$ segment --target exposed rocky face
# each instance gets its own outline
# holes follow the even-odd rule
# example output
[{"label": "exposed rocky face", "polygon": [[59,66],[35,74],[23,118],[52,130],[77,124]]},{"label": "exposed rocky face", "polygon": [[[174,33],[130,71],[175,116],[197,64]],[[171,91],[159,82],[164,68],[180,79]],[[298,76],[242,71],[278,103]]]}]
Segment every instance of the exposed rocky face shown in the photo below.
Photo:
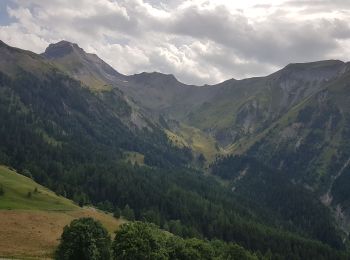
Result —
[{"label": "exposed rocky face", "polygon": [[61,41],[55,44],[50,44],[42,55],[44,57],[53,62],[62,69],[75,78],[82,81],[89,87],[93,89],[105,89],[109,87],[114,86],[119,83],[122,82],[125,76],[119,73],[95,54],[86,53],[85,51],[76,44],[65,41]]},{"label": "exposed rocky face", "polygon": [[84,50],[77,45],[78,44],[67,42],[69,41],[61,41],[59,42],[54,44],[50,44],[46,49],[43,55],[44,56],[47,58],[52,59],[64,57],[64,56],[72,54],[74,52],[75,52],[80,55],[83,54],[84,54]]}]

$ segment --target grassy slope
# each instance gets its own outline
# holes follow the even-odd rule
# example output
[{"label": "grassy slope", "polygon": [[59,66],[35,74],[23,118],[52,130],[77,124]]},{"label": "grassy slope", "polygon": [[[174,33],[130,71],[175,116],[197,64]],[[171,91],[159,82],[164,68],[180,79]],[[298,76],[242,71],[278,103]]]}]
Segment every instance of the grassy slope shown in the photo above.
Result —
[{"label": "grassy slope", "polygon": [[[93,91],[99,92],[100,91],[109,91],[113,88],[112,87],[109,83],[105,81],[96,74],[98,73],[94,73],[90,71],[86,70],[86,67],[77,57],[70,55],[58,59],[52,62],[57,66],[57,67],[69,75],[70,75],[74,78],[81,81],[82,82]],[[79,72],[81,73],[76,74],[73,72],[78,70],[77,69],[78,67],[81,71],[85,69],[85,73]]]},{"label": "grassy slope", "polygon": [[186,123],[203,130],[210,129],[223,129],[230,128],[234,123],[236,119],[237,113],[240,107],[251,100],[261,96],[262,90],[264,83],[259,81],[259,79],[255,78],[238,81],[228,81],[220,84],[221,91],[220,91],[210,100],[189,113],[190,116],[186,119]]},{"label": "grassy slope", "polygon": [[[46,188],[36,183],[31,179],[10,170],[4,166],[0,166],[0,182],[5,190],[5,194],[1,197],[0,204],[0,209],[7,209],[11,210],[16,209],[44,210],[71,210],[78,209],[78,207],[68,200],[62,197],[59,197],[52,192]],[[28,191],[32,194],[31,198],[28,198]],[[33,192],[36,187],[39,192]]]},{"label": "grassy slope", "polygon": [[144,162],[144,155],[140,153],[136,152],[132,152],[129,151],[125,152],[124,153],[125,161],[128,162],[129,162],[134,165],[137,163],[139,165],[145,165]]},{"label": "grassy slope", "polygon": [[[0,183],[3,187],[5,194],[0,197],[0,257],[32,258],[36,259],[50,258],[57,245],[64,226],[70,223],[73,219],[81,217],[92,217],[101,221],[112,234],[122,222],[122,220],[117,220],[110,215],[104,213],[92,208],[80,208],[71,201],[62,197],[59,197],[51,191],[36,183],[32,180],[13,171],[4,166],[0,166]],[[31,199],[27,197],[28,192],[32,193]],[[33,192],[37,187],[38,193]]]},{"label": "grassy slope", "polygon": [[206,134],[202,131],[200,129],[183,124],[182,123],[176,133],[170,131],[166,131],[169,139],[176,145],[180,147],[189,147],[193,149],[197,153],[203,154],[207,161],[211,162],[215,159],[217,155],[223,153],[220,149],[216,144],[214,138]]}]

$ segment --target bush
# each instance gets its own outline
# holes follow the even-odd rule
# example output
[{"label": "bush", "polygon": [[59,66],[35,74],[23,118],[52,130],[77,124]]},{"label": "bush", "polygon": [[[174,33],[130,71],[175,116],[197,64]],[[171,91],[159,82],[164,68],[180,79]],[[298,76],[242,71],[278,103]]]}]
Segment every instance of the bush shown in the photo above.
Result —
[{"label": "bush", "polygon": [[65,227],[61,237],[61,241],[55,255],[55,259],[64,260],[106,260],[110,259],[110,246],[111,242],[110,237],[107,231],[100,222],[95,220],[91,218],[80,218],[82,219],[73,220],[70,225]]}]

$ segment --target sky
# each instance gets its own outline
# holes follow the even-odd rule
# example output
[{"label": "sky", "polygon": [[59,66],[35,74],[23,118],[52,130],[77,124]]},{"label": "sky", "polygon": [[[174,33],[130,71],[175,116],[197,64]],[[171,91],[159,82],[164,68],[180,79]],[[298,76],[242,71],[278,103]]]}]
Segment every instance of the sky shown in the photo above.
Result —
[{"label": "sky", "polygon": [[121,73],[129,75],[145,71],[149,72],[156,71],[174,75],[181,81],[188,84],[213,84],[232,78],[238,79],[269,74],[292,62],[307,62],[326,59],[350,60],[350,0],[246,0],[242,1],[226,0],[87,0],[0,0],[0,39],[10,45],[40,53],[51,43],[66,40],[76,43],[88,52],[95,53]]}]

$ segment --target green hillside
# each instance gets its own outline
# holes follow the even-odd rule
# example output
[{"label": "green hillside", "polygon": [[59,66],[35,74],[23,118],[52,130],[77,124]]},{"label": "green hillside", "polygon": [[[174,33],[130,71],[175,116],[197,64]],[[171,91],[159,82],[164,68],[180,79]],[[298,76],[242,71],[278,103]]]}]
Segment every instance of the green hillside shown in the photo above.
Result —
[{"label": "green hillside", "polygon": [[4,166],[0,166],[0,184],[4,192],[4,193],[0,198],[0,209],[6,209],[10,210],[19,209],[42,210],[71,210],[78,209],[78,206],[74,205],[71,201],[65,198],[58,196],[48,189],[38,184],[31,179],[15,172]]},{"label": "green hillside", "polygon": [[189,147],[197,154],[202,154],[207,162],[212,162],[218,154],[223,153],[218,146],[214,138],[200,130],[200,129],[183,124],[180,124],[178,128],[173,132],[167,131],[168,138],[176,145],[180,147]]},{"label": "green hillside", "polygon": [[345,65],[343,62],[330,60],[303,64],[291,64],[279,71],[265,77],[250,78],[241,80],[230,80],[219,84],[214,87],[216,93],[199,105],[193,105],[187,114],[184,120],[187,124],[197,127],[211,134],[224,147],[229,146],[246,138],[252,138],[262,132],[296,105],[317,92],[327,85],[330,80],[335,79],[340,71],[344,69]]}]

